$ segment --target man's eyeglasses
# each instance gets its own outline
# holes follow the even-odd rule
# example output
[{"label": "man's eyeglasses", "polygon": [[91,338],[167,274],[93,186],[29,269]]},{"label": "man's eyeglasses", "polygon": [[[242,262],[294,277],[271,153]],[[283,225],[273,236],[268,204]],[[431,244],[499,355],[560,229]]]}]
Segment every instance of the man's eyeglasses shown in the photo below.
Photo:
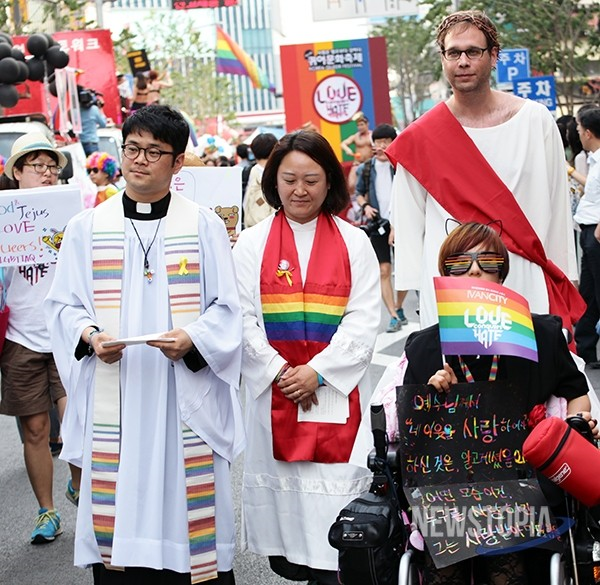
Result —
[{"label": "man's eyeglasses", "polygon": [[88,174],[96,173],[100,172],[98,168],[90,168],[86,170]]},{"label": "man's eyeglasses", "polygon": [[57,165],[49,165],[42,163],[24,163],[23,167],[24,166],[28,166],[33,168],[36,173],[40,174],[44,174],[48,169],[52,175],[58,176],[62,172],[62,167]]},{"label": "man's eyeglasses", "polygon": [[156,162],[160,159],[162,155],[169,154],[175,156],[174,151],[164,151],[154,147],[143,148],[133,144],[125,144],[121,147],[124,156],[131,160],[136,160],[142,150],[145,157],[148,162]]},{"label": "man's eyeglasses", "polygon": [[444,50],[440,52],[446,60],[451,61],[458,61],[461,57],[463,53],[466,55],[469,60],[477,60],[481,59],[483,55],[488,49],[487,47],[485,48],[471,47],[465,50],[453,49]]},{"label": "man's eyeglasses", "polygon": [[501,272],[504,264],[504,257],[496,252],[484,251],[478,252],[467,252],[451,254],[443,261],[445,276],[461,276],[467,274],[474,262],[476,262],[482,271],[489,274],[495,274]]}]

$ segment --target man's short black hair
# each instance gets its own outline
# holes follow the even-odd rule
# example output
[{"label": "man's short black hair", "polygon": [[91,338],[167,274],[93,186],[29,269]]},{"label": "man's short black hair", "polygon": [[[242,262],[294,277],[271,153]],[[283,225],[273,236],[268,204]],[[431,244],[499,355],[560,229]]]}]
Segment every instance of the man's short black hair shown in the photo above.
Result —
[{"label": "man's short black hair", "polygon": [[398,136],[394,127],[388,124],[379,124],[372,132],[372,140],[385,139],[389,138],[393,140]]},{"label": "man's short black hair", "polygon": [[267,159],[277,143],[277,138],[271,133],[263,133],[256,136],[251,143],[251,149],[256,159]]},{"label": "man's short black hair", "polygon": [[600,139],[600,107],[592,107],[578,112],[577,118],[580,126],[589,131],[598,139]]},{"label": "man's short black hair", "polygon": [[249,155],[249,148],[247,144],[241,143],[236,146],[236,152],[237,156],[243,159],[248,159]]},{"label": "man's short black hair", "polygon": [[123,143],[125,143],[129,134],[135,133],[148,132],[155,138],[171,146],[174,152],[173,159],[186,151],[190,130],[188,124],[179,111],[165,105],[150,105],[142,108],[127,117],[122,128]]}]

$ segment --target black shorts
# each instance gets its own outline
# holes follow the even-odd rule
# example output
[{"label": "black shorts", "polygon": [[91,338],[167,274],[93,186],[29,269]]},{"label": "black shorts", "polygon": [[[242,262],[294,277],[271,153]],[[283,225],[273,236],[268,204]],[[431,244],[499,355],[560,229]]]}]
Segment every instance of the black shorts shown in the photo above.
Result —
[{"label": "black shorts", "polygon": [[370,239],[378,260],[379,264],[386,263],[391,263],[391,248],[389,244],[389,230],[386,230],[385,234],[381,235],[377,233],[371,236]]}]

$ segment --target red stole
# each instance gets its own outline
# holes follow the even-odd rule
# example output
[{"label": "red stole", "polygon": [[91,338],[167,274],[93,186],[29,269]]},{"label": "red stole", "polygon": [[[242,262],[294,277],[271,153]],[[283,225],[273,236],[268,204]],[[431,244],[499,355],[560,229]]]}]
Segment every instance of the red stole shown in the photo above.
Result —
[{"label": "red stole", "polygon": [[562,318],[563,326],[569,328],[579,319],[586,309],[585,302],[567,277],[546,255],[541,242],[513,195],[486,160],[445,103],[440,103],[402,132],[385,152],[393,165],[400,164],[417,179],[438,203],[456,219],[462,223],[472,221],[486,224],[498,219],[502,220],[502,239],[510,251],[540,266],[544,273],[549,299],[549,312]]},{"label": "red stole", "polygon": [[[265,329],[270,343],[292,367],[303,365],[327,347],[343,316],[351,288],[351,273],[347,247],[332,216],[322,212],[318,218],[315,237],[303,287],[294,235],[283,212],[279,211],[274,218],[264,251],[261,268],[260,287]],[[273,383],[271,416],[274,458],[283,461],[309,461],[325,463],[340,463],[348,461],[360,421],[360,404],[358,387],[349,394],[349,417],[345,424],[297,422],[299,407],[284,396],[277,384]],[[289,272],[284,264],[287,275],[278,270],[283,260],[288,262]]]}]

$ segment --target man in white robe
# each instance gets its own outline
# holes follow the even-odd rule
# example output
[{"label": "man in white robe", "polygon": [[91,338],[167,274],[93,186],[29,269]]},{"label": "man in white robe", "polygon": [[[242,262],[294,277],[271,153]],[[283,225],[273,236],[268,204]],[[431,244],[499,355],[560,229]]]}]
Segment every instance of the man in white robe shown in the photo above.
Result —
[{"label": "man in white robe", "polygon": [[[179,113],[166,106],[149,106],[129,117],[123,127],[123,174],[127,182],[125,193],[77,216],[68,225],[59,256],[57,275],[44,305],[58,367],[69,396],[63,429],[63,458],[83,467],[75,545],[75,565],[93,566],[95,584],[180,583],[234,584],[232,566],[236,544],[229,465],[242,448],[241,410],[237,398],[241,361],[241,314],[230,247],[223,221],[212,211],[168,192],[172,176],[182,168],[189,127]],[[103,393],[103,371],[116,372],[117,388],[120,386],[120,457],[114,506],[114,536],[107,558],[102,553],[98,533],[94,530],[92,443],[96,402]],[[181,420],[211,451],[215,475],[207,478],[214,483],[215,567],[211,574],[194,578]],[[99,221],[122,231],[122,273],[111,306],[101,310],[98,273],[109,263],[114,268],[112,249],[105,250],[108,260],[98,260],[95,245]],[[184,299],[171,294],[172,282],[197,274],[191,286],[198,298],[198,307],[192,301],[185,310],[195,317],[179,327]],[[176,246],[180,220],[189,222],[191,236],[185,255],[174,259],[180,263],[169,269],[169,255]],[[172,340],[108,346],[103,343],[146,335]],[[110,329],[113,313],[119,330]]]},{"label": "man in white robe", "polygon": [[[572,280],[578,280],[562,143],[554,119],[544,106],[512,95],[490,89],[490,78],[500,50],[495,27],[481,12],[465,11],[449,15],[438,28],[438,41],[444,73],[454,92],[445,104],[488,163],[513,195],[543,246],[547,257]],[[415,289],[420,291],[420,310],[421,326],[426,327],[438,322],[432,277],[438,276],[437,257],[441,243],[456,224],[447,220],[474,221],[475,217],[453,217],[402,164],[398,164],[393,187],[393,224],[395,228],[395,286],[397,290]],[[551,304],[542,268],[521,255],[510,252],[510,273],[505,284],[527,298],[533,313],[548,313]],[[436,174],[442,162],[451,165],[465,155],[455,142],[456,134],[448,133],[447,142],[441,143],[439,128],[422,118],[422,129],[443,149],[442,160],[433,160],[425,148],[417,148],[414,154]],[[505,231],[516,220],[505,217],[503,205],[492,205],[483,185],[476,185],[481,191],[480,207],[494,219],[503,219]],[[451,185],[456,174],[451,168],[445,179]],[[396,140],[399,145],[404,139],[402,132]]]}]

